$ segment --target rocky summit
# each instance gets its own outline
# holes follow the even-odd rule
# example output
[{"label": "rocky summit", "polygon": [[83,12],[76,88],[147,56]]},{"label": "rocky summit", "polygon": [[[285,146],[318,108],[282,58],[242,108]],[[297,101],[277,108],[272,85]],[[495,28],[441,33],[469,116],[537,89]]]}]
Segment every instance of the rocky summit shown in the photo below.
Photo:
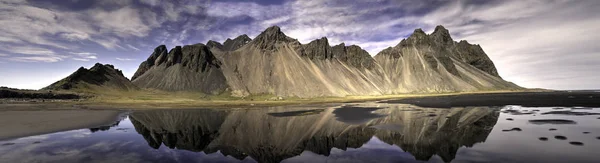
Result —
[{"label": "rocky summit", "polygon": [[[513,90],[522,88],[500,78],[493,63],[479,45],[473,45],[465,41],[453,41],[449,31],[442,26],[437,26],[432,34],[426,34],[422,29],[416,29],[413,34],[396,45],[383,50],[374,57],[357,45],[347,45],[343,43],[331,46],[326,36],[303,45],[297,40],[287,36],[278,26],[268,28],[253,39],[244,34],[232,39],[227,39],[223,44],[211,40],[204,44],[177,46],[169,50],[165,45],[157,46],[146,61],[142,62],[132,78],[132,84],[140,88],[174,91],[200,92],[213,95],[227,93],[237,97],[250,95],[269,94],[279,96],[310,97],[360,95],[379,95],[405,93],[431,93],[494,90]],[[95,72],[97,68],[81,69],[72,75],[48,87],[68,89],[74,86],[73,81],[80,80],[90,84],[101,85],[105,82],[122,75],[120,71],[107,74]],[[120,87],[131,88],[130,83],[119,78]],[[100,66],[94,67],[104,67],[112,72],[112,66]],[[98,77],[78,77],[80,76],[100,76]],[[106,76],[113,77],[105,80]]]},{"label": "rocky summit", "polygon": [[193,44],[195,45],[178,46],[172,49],[167,53],[164,45],[158,46],[150,57],[142,63],[136,73],[137,75],[131,82],[141,88],[147,88],[171,91],[199,91],[208,94],[219,94],[225,91],[227,87],[224,74],[221,69],[221,63],[212,53],[206,45],[202,44]]},{"label": "rocky summit", "polygon": [[241,35],[233,39],[233,40],[229,38],[222,44],[218,42],[211,40],[208,41],[206,45],[207,46],[210,48],[215,48],[219,50],[228,51],[234,51],[245,45],[251,41],[253,39],[250,39],[247,35],[243,34],[245,35]]},{"label": "rocky summit", "polygon": [[73,90],[77,91],[82,90],[91,90],[89,91],[98,90],[114,89],[117,90],[134,90],[139,89],[134,85],[123,75],[121,70],[115,69],[113,65],[96,63],[94,66],[88,69],[81,67],[76,71],[67,77],[52,84],[42,89],[45,90]]},{"label": "rocky summit", "polygon": [[303,44],[283,33],[278,26],[268,28],[252,40],[246,34],[233,39],[226,39],[224,46],[215,41],[209,41],[206,46],[201,44],[176,47],[168,53],[163,45],[157,47],[147,61],[143,62],[133,78],[133,83],[142,88],[183,91],[199,91],[212,94],[218,94],[226,91],[235,96],[245,96],[255,94],[270,94],[280,96],[312,97],[323,96],[376,95],[403,93],[418,93],[521,89],[517,85],[501,80],[492,62],[479,45],[472,45],[464,41],[457,42],[452,39],[448,30],[438,25],[432,34],[426,34],[422,29],[416,29],[412,35],[393,47],[388,48],[373,57],[359,46],[342,44],[331,46],[325,37]]},{"label": "rocky summit", "polygon": [[428,35],[420,29],[416,29],[412,35],[405,39],[395,46],[383,50],[374,57],[390,80],[396,92],[446,92],[463,91],[496,90],[501,89],[503,90],[520,88],[514,84],[501,79],[493,63],[479,45],[473,45],[469,44],[465,41],[456,42],[452,40],[448,30],[441,26],[437,26],[432,34]]}]

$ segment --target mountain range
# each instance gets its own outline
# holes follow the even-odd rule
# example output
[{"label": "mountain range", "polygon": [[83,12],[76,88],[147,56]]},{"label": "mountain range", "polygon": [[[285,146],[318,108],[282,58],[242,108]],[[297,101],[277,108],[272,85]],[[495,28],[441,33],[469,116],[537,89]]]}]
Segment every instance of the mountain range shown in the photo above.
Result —
[{"label": "mountain range", "polygon": [[501,78],[492,62],[480,46],[470,44],[466,41],[454,41],[451,37],[449,31],[442,26],[437,26],[432,34],[426,34],[420,29],[416,29],[413,34],[396,45],[383,50],[373,57],[359,46],[340,44],[331,46],[325,37],[303,44],[283,33],[279,27],[273,26],[268,28],[253,39],[245,35],[226,40],[223,44],[211,40],[204,44],[200,43],[191,45],[177,46],[169,50],[165,45],[157,46],[147,60],[143,61],[129,82],[120,72],[106,71],[95,71],[97,66],[107,70],[115,69],[111,66],[98,64],[89,70],[80,69],[72,75],[46,88],[49,89],[68,89],[79,84],[107,86],[116,89],[154,89],[168,91],[181,91],[200,92],[213,95],[227,93],[237,97],[252,95],[269,94],[279,96],[310,97],[360,95],[378,95],[408,93],[428,93],[523,89],[518,86]]}]

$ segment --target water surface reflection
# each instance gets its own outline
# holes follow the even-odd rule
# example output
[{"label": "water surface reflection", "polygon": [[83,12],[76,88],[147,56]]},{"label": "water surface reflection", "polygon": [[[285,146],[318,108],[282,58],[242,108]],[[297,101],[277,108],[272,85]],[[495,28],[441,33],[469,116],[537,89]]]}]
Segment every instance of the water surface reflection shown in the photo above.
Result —
[{"label": "water surface reflection", "polygon": [[594,162],[598,157],[592,152],[600,149],[598,120],[595,114],[600,113],[596,108],[582,109],[565,107],[559,110],[577,113],[563,114],[547,114],[557,110],[553,107],[542,107],[530,108],[517,106],[495,107],[473,107],[427,108],[403,104],[369,103],[358,103],[329,107],[302,106],[255,109],[219,109],[159,110],[131,112],[129,116],[121,121],[109,126],[63,132],[4,141],[0,142],[0,160],[12,162],[424,162],[557,162]]}]

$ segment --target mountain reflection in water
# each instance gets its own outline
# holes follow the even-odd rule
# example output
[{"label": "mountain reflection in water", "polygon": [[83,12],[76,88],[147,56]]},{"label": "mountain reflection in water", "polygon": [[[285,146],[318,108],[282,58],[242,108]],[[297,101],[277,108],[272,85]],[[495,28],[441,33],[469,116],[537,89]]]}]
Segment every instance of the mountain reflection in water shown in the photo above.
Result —
[{"label": "mountain reflection in water", "polygon": [[[319,155],[330,156],[334,148],[343,150],[360,148],[369,141],[381,141],[391,146],[396,145],[413,155],[413,159],[427,161],[437,154],[445,163],[453,160],[458,149],[463,146],[470,147],[476,143],[485,141],[497,121],[499,113],[497,109],[491,109],[487,107],[440,109],[418,109],[405,105],[392,105],[379,108],[354,106],[335,108],[331,108],[309,112],[301,112],[304,108],[290,108],[278,107],[270,109],[236,110],[160,110],[137,112],[132,113],[129,117],[136,131],[144,137],[150,147],[157,149],[162,145],[167,147],[198,152],[211,153],[218,152],[242,160],[249,157],[259,162],[302,162],[318,158],[300,156],[311,152]],[[350,119],[369,117],[372,119],[354,121]],[[273,116],[275,115],[290,115],[288,116]],[[342,121],[339,119],[348,120],[351,122]],[[365,122],[360,125],[355,122]],[[300,114],[286,114],[291,112]]]},{"label": "mountain reflection in water", "polygon": [[600,127],[598,127],[600,108],[566,107],[525,107],[514,105],[499,107],[470,107],[428,108],[405,104],[367,102],[331,105],[289,106],[262,108],[163,110],[135,111],[121,117],[121,121],[110,125],[0,141],[0,162],[124,162],[128,163],[147,162],[316,162],[503,162],[597,162],[600,158],[596,153],[600,148]]}]

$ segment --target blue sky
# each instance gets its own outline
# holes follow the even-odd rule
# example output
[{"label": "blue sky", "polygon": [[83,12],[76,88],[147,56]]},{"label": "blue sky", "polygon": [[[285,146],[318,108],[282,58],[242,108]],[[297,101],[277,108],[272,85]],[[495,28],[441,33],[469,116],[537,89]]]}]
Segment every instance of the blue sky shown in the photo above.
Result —
[{"label": "blue sky", "polygon": [[471,43],[480,44],[496,65],[501,76],[505,79],[526,87],[558,89],[600,89],[600,45],[600,11],[600,0],[432,0],[359,0],[350,3],[344,0],[271,0],[263,1],[241,0],[171,0],[167,1],[151,0],[65,0],[61,1],[39,0],[0,0],[0,85],[18,88],[39,89],[67,76],[81,66],[89,67],[98,62],[112,64],[123,71],[127,77],[131,77],[141,62],[147,58],[156,46],[164,44],[171,48],[177,45],[205,43],[209,40],[223,41],[246,33],[252,38],[269,26],[278,25],[288,35],[304,43],[325,36],[329,38],[330,44],[346,43],[359,45],[374,55],[384,48],[395,45],[417,28],[430,32],[439,24],[444,25],[455,40],[467,40]]}]

